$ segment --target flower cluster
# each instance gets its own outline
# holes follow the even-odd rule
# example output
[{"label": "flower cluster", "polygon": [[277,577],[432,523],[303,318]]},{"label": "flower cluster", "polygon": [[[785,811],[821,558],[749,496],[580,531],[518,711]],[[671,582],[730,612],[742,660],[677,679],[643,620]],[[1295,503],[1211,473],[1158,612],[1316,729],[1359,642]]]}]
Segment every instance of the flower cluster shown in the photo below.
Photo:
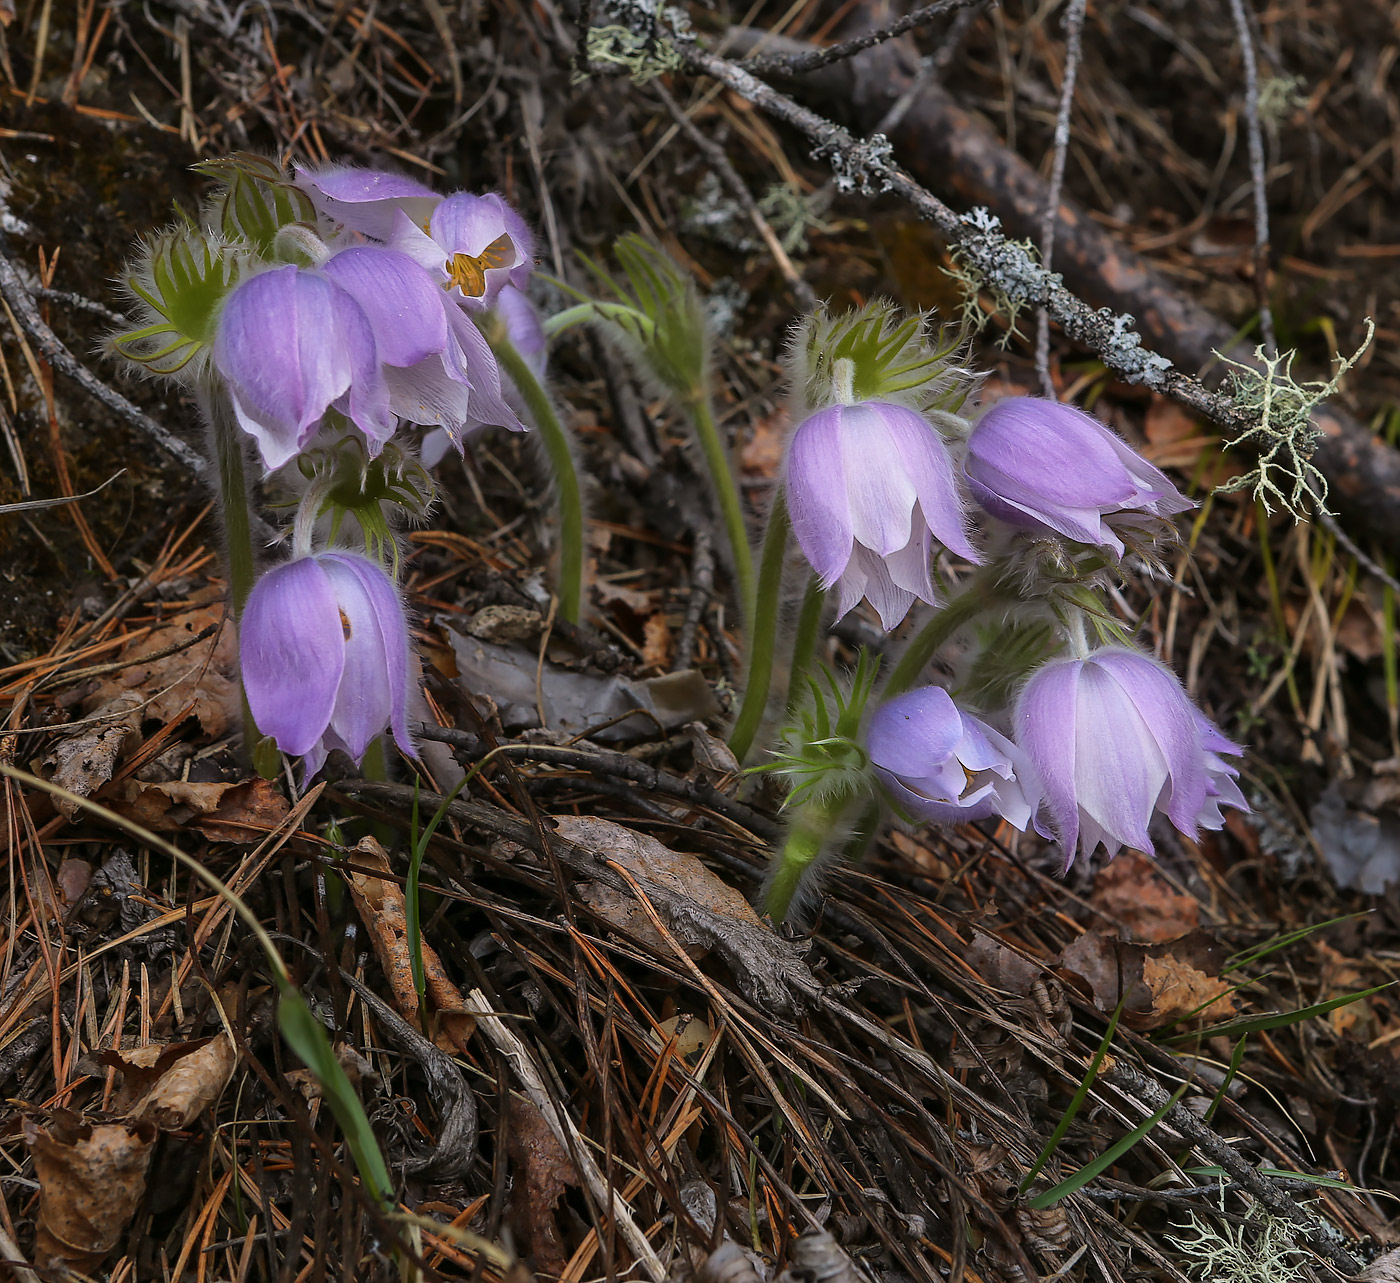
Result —
[{"label": "flower cluster", "polygon": [[[433,485],[404,424],[428,426],[432,461],[481,426],[524,429],[519,391],[498,365],[497,352],[514,339],[531,375],[543,374],[543,330],[524,291],[532,272],[533,237],[521,217],[496,193],[442,195],[400,174],[345,166],[285,170],[264,158],[240,155],[197,166],[218,185],[201,211],[143,243],[126,281],[141,323],[112,341],[117,352],[144,370],[191,386],[207,409],[230,537],[249,523],[228,515],[244,505],[243,442],[296,501],[291,558],[257,578],[251,545],[229,550],[245,690],[257,729],[315,773],[334,747],[359,760],[386,729],[412,755],[407,719],[412,666],[407,620],[397,585],[397,526],[427,512]],[[334,544],[356,527],[363,539],[363,554]]]},{"label": "flower cluster", "polygon": [[[1222,808],[1248,808],[1229,760],[1243,752],[1198,710],[1169,667],[1135,647],[1102,595],[1124,556],[1153,557],[1156,543],[1175,537],[1170,519],[1194,506],[1167,477],[1097,419],[1077,408],[1037,397],[1006,397],[966,419],[962,412],[975,382],[956,361],[957,345],[941,340],[937,351],[881,304],[843,318],[818,315],[795,343],[790,372],[799,419],[787,445],[782,482],[792,531],[819,588],[832,590],[838,618],[866,599],[887,631],[900,624],[916,600],[938,607],[862,718],[858,741],[843,752],[869,765],[857,779],[848,768],[822,793],[815,774],[834,756],[829,735],[805,749],[789,727],[777,767],[822,815],[799,817],[770,884],[769,908],[779,917],[801,887],[784,862],[816,867],[810,834],[839,824],[876,787],[905,821],[951,823],[995,816],[1059,842],[1067,865],[1102,845],[1109,857],[1125,846],[1152,853],[1151,821],[1158,812],[1186,836],[1223,826]],[[955,635],[965,639],[941,685],[924,685],[926,663]]]}]

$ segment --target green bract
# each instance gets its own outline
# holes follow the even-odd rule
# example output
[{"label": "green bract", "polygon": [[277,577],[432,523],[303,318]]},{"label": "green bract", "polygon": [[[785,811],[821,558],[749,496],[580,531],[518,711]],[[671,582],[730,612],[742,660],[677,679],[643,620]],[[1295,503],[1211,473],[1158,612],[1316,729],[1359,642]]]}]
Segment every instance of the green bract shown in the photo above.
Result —
[{"label": "green bract", "polygon": [[816,801],[874,795],[874,783],[868,754],[859,737],[867,703],[874,687],[880,661],[862,649],[846,690],[831,670],[824,667],[806,678],[807,697],[794,711],[794,720],[782,729],[772,763],[752,769],[779,773],[794,785],[783,806],[810,799]]},{"label": "green bract", "polygon": [[289,182],[283,170],[271,159],[248,153],[237,153],[229,157],[207,160],[194,166],[195,171],[214,179],[219,186],[205,203],[202,213],[206,226],[223,237],[245,242],[260,255],[272,256],[279,229],[290,224],[303,223],[315,228],[316,212],[308,196]]},{"label": "green bract", "polygon": [[658,248],[637,234],[626,234],[614,244],[614,254],[626,278],[626,287],[586,255],[582,262],[616,297],[618,301],[594,300],[565,286],[582,303],[552,319],[545,329],[551,335],[575,321],[599,320],[624,349],[636,367],[650,375],[664,392],[689,405],[706,396],[711,340],[707,320],[693,279]]},{"label": "green bract", "polygon": [[883,401],[904,405],[931,416],[943,426],[965,430],[955,417],[974,388],[979,377],[963,364],[965,332],[949,325],[932,332],[923,313],[902,317],[901,309],[889,300],[877,299],[859,308],[834,315],[823,306],[808,314],[799,328],[788,356],[790,380],[797,402],[796,411],[798,419],[838,402]]},{"label": "green bract", "polygon": [[142,242],[137,257],[125,273],[124,283],[135,301],[143,325],[113,337],[115,351],[144,369],[161,376],[192,378],[202,368],[224,299],[240,278],[245,257],[221,238],[178,223]]}]

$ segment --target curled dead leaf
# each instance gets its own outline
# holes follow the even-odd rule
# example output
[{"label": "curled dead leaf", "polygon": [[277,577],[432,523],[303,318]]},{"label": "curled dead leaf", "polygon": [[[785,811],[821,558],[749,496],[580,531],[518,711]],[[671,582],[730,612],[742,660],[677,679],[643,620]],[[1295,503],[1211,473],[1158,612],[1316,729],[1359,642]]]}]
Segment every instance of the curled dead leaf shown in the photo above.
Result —
[{"label": "curled dead leaf", "polygon": [[26,1119],[23,1131],[33,1159],[40,1189],[34,1261],[38,1269],[91,1271],[118,1244],[146,1190],[146,1178],[157,1133],[155,1126],[147,1121],[93,1125],[61,1110],[45,1125]]},{"label": "curled dead leaf", "polygon": [[1200,925],[1200,906],[1196,899],[1173,889],[1154,860],[1138,852],[1125,851],[1096,874],[1091,902],[1133,939],[1144,943],[1158,943],[1174,940]]},{"label": "curled dead leaf", "polygon": [[227,1033],[221,1034],[181,1056],[166,1070],[132,1111],[134,1118],[151,1121],[162,1131],[184,1130],[207,1108],[217,1101],[232,1077],[237,1061],[237,1053]]},{"label": "curled dead leaf", "polygon": [[558,1138],[538,1107],[528,1100],[512,1095],[509,1099],[508,1151],[512,1160],[523,1170],[514,1181],[510,1205],[511,1220],[529,1255],[533,1257],[538,1271],[550,1275],[560,1275],[569,1261],[554,1215],[554,1209],[567,1187],[579,1184],[579,1176],[567,1150]]}]

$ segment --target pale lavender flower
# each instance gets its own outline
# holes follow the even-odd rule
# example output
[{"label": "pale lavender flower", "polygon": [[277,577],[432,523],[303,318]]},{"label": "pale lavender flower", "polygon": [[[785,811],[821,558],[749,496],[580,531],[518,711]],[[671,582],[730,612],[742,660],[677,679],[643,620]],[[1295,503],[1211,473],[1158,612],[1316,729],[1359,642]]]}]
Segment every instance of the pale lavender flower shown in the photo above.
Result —
[{"label": "pale lavender flower", "polygon": [[935,601],[930,564],[932,538],[972,563],[981,560],[966,534],[964,506],[948,451],[939,433],[915,411],[888,402],[831,405],[806,419],[791,436],[785,465],[787,501],[796,540],[825,587],[837,586],[839,616],[845,614],[864,597],[872,603],[887,630],[896,627],[915,600]]},{"label": "pale lavender flower", "polygon": [[396,589],[377,562],[347,551],[328,551],[290,561],[262,575],[249,595],[239,627],[241,669],[249,707],[260,730],[274,738],[282,752],[303,756],[304,779],[316,774],[332,749],[341,748],[359,763],[372,740],[390,729],[401,751],[417,756],[407,725],[410,670],[408,623]]},{"label": "pale lavender flower", "polygon": [[329,221],[379,241],[388,241],[393,228],[395,213],[402,212],[419,227],[426,222],[443,198],[426,186],[401,174],[358,167],[339,165],[311,168],[295,165],[296,185],[305,192],[318,212]]},{"label": "pale lavender flower", "polygon": [[507,283],[524,289],[532,272],[533,236],[521,216],[497,194],[456,193],[438,204],[424,223],[402,212],[395,215],[389,244],[413,256],[459,302],[472,310],[490,309]]},{"label": "pale lavender flower", "polygon": [[1088,856],[1101,842],[1111,857],[1123,846],[1154,853],[1147,826],[1154,812],[1161,811],[1181,833],[1194,838],[1200,828],[1219,829],[1224,823],[1221,807],[1249,808],[1236,782],[1238,771],[1219,755],[1243,753],[1196,708],[1169,667],[1132,648],[1115,646],[1096,651],[1086,658],[1058,658],[1033,671],[1016,702],[1013,724],[1016,743],[1036,768],[1044,789],[1041,831],[1060,840],[1068,865],[1079,851]]},{"label": "pale lavender flower", "polygon": [[357,302],[371,325],[393,413],[413,423],[442,426],[458,444],[465,429],[495,424],[516,430],[525,428],[503,397],[500,374],[494,354],[473,321],[443,291],[423,267],[406,254],[380,246],[356,246],[330,257],[320,270]]},{"label": "pale lavender flower", "polygon": [[882,704],[872,717],[865,740],[872,764],[900,810],[915,818],[953,824],[998,814],[1017,828],[1025,828],[1038,806],[1039,792],[1033,768],[1009,739],[981,720],[960,710],[944,688],[929,686],[905,692]]},{"label": "pale lavender flower", "polygon": [[264,272],[243,282],[231,293],[221,313],[213,345],[213,362],[225,381],[240,426],[256,440],[265,466],[271,471],[287,462],[309,441],[329,408],[341,410],[365,435],[373,455],[396,428],[370,322],[354,298],[327,278],[291,265]]},{"label": "pale lavender flower", "polygon": [[[508,337],[538,380],[544,380],[547,366],[547,340],[538,311],[525,293],[508,283],[498,296],[494,311],[504,322]],[[444,429],[438,429],[425,435],[419,453],[424,466],[431,469],[438,465],[453,446],[461,450],[461,438],[485,427],[493,426],[493,421],[475,418],[465,425],[461,433],[455,438]],[[500,388],[506,404],[517,416],[526,415],[526,409],[518,391],[509,376],[500,371]]]},{"label": "pale lavender flower", "polygon": [[1153,466],[1098,420],[1073,406],[1035,397],[1012,397],[997,402],[981,417],[968,439],[965,470],[972,496],[988,513],[1018,528],[1055,533],[1084,544],[1110,547],[1121,557],[1125,547],[1114,526],[1140,525],[1144,513],[1161,519],[1194,507],[1162,471]]}]

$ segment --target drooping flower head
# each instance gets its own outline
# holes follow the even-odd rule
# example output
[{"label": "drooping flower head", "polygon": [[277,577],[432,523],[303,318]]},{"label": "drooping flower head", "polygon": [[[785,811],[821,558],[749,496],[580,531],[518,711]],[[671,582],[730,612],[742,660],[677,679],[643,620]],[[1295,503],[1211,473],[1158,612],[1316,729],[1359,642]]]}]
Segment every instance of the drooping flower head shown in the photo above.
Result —
[{"label": "drooping flower head", "polygon": [[1217,829],[1223,825],[1222,807],[1249,808],[1236,782],[1238,771],[1220,756],[1243,753],[1196,708],[1170,668],[1137,650],[1113,645],[1081,658],[1054,658],[1031,674],[1016,703],[1013,719],[1015,742],[1034,765],[1045,790],[1039,829],[1061,842],[1068,866],[1079,851],[1089,855],[1101,842],[1111,857],[1123,846],[1154,853],[1148,825],[1155,811],[1161,811],[1180,832],[1194,839],[1200,828]]},{"label": "drooping flower head", "polygon": [[970,562],[981,560],[966,534],[964,506],[947,446],[929,422],[908,407],[888,403],[835,404],[808,417],[792,434],[786,460],[786,494],[795,538],[825,587],[838,586],[838,615],[844,615],[864,597],[874,606],[886,630],[902,621],[914,600],[935,601],[930,568],[932,539]]},{"label": "drooping flower head", "polygon": [[342,749],[358,762],[373,739],[390,729],[401,751],[417,756],[406,722],[411,665],[407,620],[396,590],[379,564],[347,551],[328,551],[290,561],[264,574],[250,592],[240,624],[240,662],[249,707],[260,730],[274,738],[282,752],[304,756],[304,779],[317,773],[331,749]]},{"label": "drooping flower head", "polygon": [[474,323],[446,294],[421,265],[404,253],[377,245],[347,248],[329,259],[320,270],[355,300],[370,323],[394,414],[417,424],[442,426],[458,443],[465,428],[487,424],[522,430],[524,426],[503,398],[500,375],[494,354]]},{"label": "drooping flower head", "polygon": [[402,211],[395,214],[389,244],[413,257],[437,279],[454,299],[471,310],[490,309],[507,282],[521,289],[527,285],[533,265],[533,237],[521,216],[497,194],[458,193],[439,202],[425,223],[418,222]]},{"label": "drooping flower head", "polygon": [[369,320],[351,295],[324,276],[290,265],[257,274],[236,287],[223,306],[213,344],[213,362],[225,380],[239,424],[256,440],[265,466],[271,471],[287,462],[312,438],[328,408],[340,410],[364,433],[372,452],[392,435],[396,424]]},{"label": "drooping flower head", "polygon": [[998,814],[1018,828],[1025,828],[1037,808],[1040,795],[1033,768],[1012,742],[981,720],[959,709],[947,691],[935,685],[904,692],[883,704],[873,715],[865,737],[871,762],[900,810],[915,818],[954,824]]},{"label": "drooping flower head", "polygon": [[426,186],[404,175],[359,167],[336,165],[314,168],[297,165],[295,169],[296,183],[309,197],[317,212],[328,221],[375,240],[387,241],[392,233],[396,213],[403,212],[414,224],[423,225],[443,198]]},{"label": "drooping flower head", "polygon": [[1157,469],[1095,418],[1072,406],[1036,397],[1012,397],[997,402],[981,417],[968,439],[965,469],[972,496],[988,513],[1020,529],[1056,533],[1080,543],[1109,547],[1121,557],[1125,546],[1115,526],[1140,525],[1144,514],[1162,519],[1195,506]]}]

